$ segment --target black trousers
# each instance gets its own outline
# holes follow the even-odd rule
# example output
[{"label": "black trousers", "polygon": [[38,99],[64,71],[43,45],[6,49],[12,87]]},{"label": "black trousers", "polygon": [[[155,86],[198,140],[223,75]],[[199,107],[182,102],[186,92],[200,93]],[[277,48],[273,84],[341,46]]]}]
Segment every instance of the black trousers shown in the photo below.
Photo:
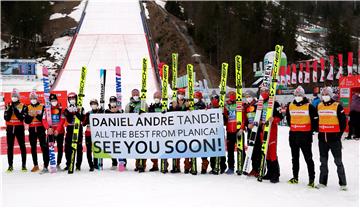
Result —
[{"label": "black trousers", "polygon": [[309,181],[314,181],[315,177],[314,162],[312,158],[312,132],[298,132],[294,133],[290,132],[289,137],[289,142],[291,150],[292,158],[292,163],[293,177],[298,179],[299,170],[300,164],[299,166],[300,151],[300,149],[302,153],[304,158],[307,165]]},{"label": "black trousers", "polygon": [[57,152],[58,150],[57,157],[57,165],[60,165],[62,160],[64,149],[64,136],[66,135],[62,134],[57,134],[59,135],[55,136],[54,135],[55,141],[57,144]]},{"label": "black trousers", "polygon": [[236,139],[236,133],[233,133],[227,132],[227,143],[228,159],[228,168],[230,169],[234,169],[235,160],[234,159],[234,154]]},{"label": "black trousers", "polygon": [[321,162],[320,169],[320,174],[319,183],[326,185],[327,185],[328,177],[328,155],[329,149],[334,157],[334,161],[337,167],[337,172],[339,181],[339,185],[346,185],[346,179],[344,167],[342,161],[342,146],[340,138],[336,138],[336,139],[332,138],[325,141],[325,139],[321,138],[319,138],[319,142],[320,162]]},{"label": "black trousers", "polygon": [[[255,142],[251,159],[252,161],[252,168],[254,171],[259,172],[259,169],[261,161],[261,148],[262,144],[260,136],[260,132],[261,130],[259,129],[257,134]],[[250,135],[251,134],[248,134],[248,139]]]},{"label": "black trousers", "polygon": [[85,138],[86,150],[87,160],[90,168],[93,168],[94,166],[94,164],[92,158],[92,143],[91,136],[86,136]]},{"label": "black trousers", "polygon": [[360,138],[360,112],[352,111],[350,113],[349,130],[349,136],[354,135],[355,138]]},{"label": "black trousers", "polygon": [[38,164],[37,153],[37,139],[39,139],[39,141],[43,157],[44,165],[45,168],[47,168],[49,164],[49,150],[48,143],[46,138],[45,129],[43,126],[40,126],[36,127],[29,127],[28,132],[29,130],[29,139],[31,147],[31,152],[34,166],[37,166]]},{"label": "black trousers", "polygon": [[16,138],[20,148],[22,161],[22,166],[25,167],[26,165],[26,152],[25,139],[24,126],[22,125],[18,125],[20,126],[8,126],[6,127],[7,145],[7,151],[8,161],[8,165],[12,167],[13,165],[13,160],[14,152],[13,154],[14,146],[14,141],[16,136]]},{"label": "black trousers", "polygon": [[[227,167],[226,162],[226,157],[224,156],[222,157],[220,157],[220,169],[222,172],[226,170]],[[213,171],[215,168],[216,161],[216,157],[211,157],[210,160],[210,166]]]},{"label": "black trousers", "polygon": [[[72,151],[72,146],[71,148],[73,131],[73,126],[68,126],[66,130],[65,143],[65,148],[66,166],[68,167],[70,166]],[[77,147],[76,154],[76,168],[80,168],[81,167],[82,159],[82,153],[83,149],[82,145],[83,135],[83,129],[81,125],[80,127],[78,137]]]}]

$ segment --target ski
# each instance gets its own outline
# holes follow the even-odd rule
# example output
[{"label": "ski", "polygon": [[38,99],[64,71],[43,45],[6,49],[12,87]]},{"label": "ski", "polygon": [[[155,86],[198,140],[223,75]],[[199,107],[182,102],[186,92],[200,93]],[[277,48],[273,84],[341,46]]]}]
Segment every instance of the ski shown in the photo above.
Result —
[{"label": "ski", "polygon": [[178,55],[177,53],[173,53],[172,56],[172,90],[173,92],[172,97],[172,101],[177,101],[177,76],[178,60]]},{"label": "ski", "polygon": [[208,106],[211,102],[210,94],[209,90],[208,83],[206,79],[203,79],[204,87],[204,92],[205,90],[204,96],[205,94],[204,98],[205,96],[205,102]]},{"label": "ski", "polygon": [[274,64],[272,74],[272,78],[269,90],[269,99],[267,109],[264,132],[263,141],[261,149],[262,153],[261,154],[261,161],[259,170],[259,174],[258,181],[260,181],[261,182],[264,175],[264,168],[266,164],[266,157],[267,153],[271,127],[271,122],[267,122],[273,114],[273,110],[275,99],[276,93],[277,79],[279,72],[280,65],[283,47],[279,45],[276,45],[275,49],[275,53]]},{"label": "ski", "polygon": [[[141,90],[141,94],[140,98],[141,102],[141,107],[140,111],[143,112],[147,111],[146,110],[146,105],[147,83],[147,66],[148,62],[147,58],[143,58],[142,63],[142,73]],[[142,158],[139,158],[139,167],[144,167],[143,160]]]},{"label": "ski", "polygon": [[[188,85],[188,92],[189,104],[189,108],[192,112],[194,109],[194,86],[193,73],[194,73],[193,69],[193,65],[189,64],[187,66]],[[196,158],[195,157],[191,159],[191,173],[196,174],[197,172]]]},{"label": "ski", "polygon": [[[122,93],[121,76],[121,70],[120,66],[116,66],[115,71],[116,90],[117,106],[118,109],[121,113],[122,111]],[[118,158],[119,167],[118,165],[118,170],[121,172],[125,170],[125,162],[123,160],[119,159]]]},{"label": "ski", "polygon": [[[72,151],[70,164],[68,172],[70,174],[72,174],[74,171],[75,157],[77,149],[78,137],[81,121],[75,116],[74,126],[73,130],[72,141],[71,147],[72,145]],[[87,70],[88,69],[84,66],[81,70],[80,84],[78,98],[77,103],[77,107],[81,109],[83,104],[84,91],[86,78]]]},{"label": "ski", "polygon": [[[236,85],[236,114],[237,126],[237,130],[240,130],[242,123],[242,58],[240,55],[236,55],[238,56],[235,56],[235,65]],[[237,174],[240,175],[242,174],[243,165],[244,145],[244,138],[243,134],[241,134],[237,136]]]},{"label": "ski", "polygon": [[[248,139],[248,146],[243,165],[243,173],[244,175],[248,175],[250,171],[250,165],[252,161],[253,160],[251,160],[257,136],[259,129],[259,125],[263,108],[263,99],[261,95],[259,95],[257,105],[255,116],[253,124],[253,128],[251,130],[250,135]],[[273,63],[269,63],[265,58],[264,62],[266,65],[263,77],[263,85],[269,87],[273,65]],[[267,57],[268,54],[264,56]]]},{"label": "ski", "polygon": [[[228,68],[228,64],[226,63],[222,63],[221,73],[220,90],[219,104],[219,108],[223,111],[224,111],[225,102],[226,90],[227,80]],[[215,168],[214,168],[217,173],[219,172],[220,168],[220,157],[216,157],[215,160]]]},{"label": "ski", "polygon": [[[106,74],[106,69],[100,69],[100,108],[101,108],[104,113],[105,111],[105,92]],[[103,169],[103,158],[98,158],[98,169],[99,171]]]},{"label": "ski", "polygon": [[[168,65],[163,65],[163,69],[162,67],[163,72],[162,75],[163,75],[162,80],[162,112],[166,112],[168,108],[168,72],[169,68]],[[166,159],[161,159],[160,165],[160,169],[162,173],[165,173],[166,168],[167,164],[166,165],[167,161]]]},{"label": "ski", "polygon": [[[50,95],[50,89],[48,73],[48,69],[47,67],[43,67],[42,69],[43,75],[44,99],[45,101],[45,114],[49,127],[53,128],[52,127],[52,121],[51,108],[51,104],[49,99]],[[56,168],[55,154],[54,141],[54,135],[47,135],[49,147],[49,166],[50,164],[49,172],[51,173],[55,173],[57,169]]]}]

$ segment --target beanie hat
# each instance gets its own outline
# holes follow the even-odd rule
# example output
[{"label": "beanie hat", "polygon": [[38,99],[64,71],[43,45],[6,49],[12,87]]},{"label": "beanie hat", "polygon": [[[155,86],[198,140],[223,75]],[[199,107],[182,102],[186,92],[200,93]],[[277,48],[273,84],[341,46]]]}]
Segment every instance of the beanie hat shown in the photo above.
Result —
[{"label": "beanie hat", "polygon": [[299,86],[295,89],[294,94],[294,96],[298,96],[305,97],[305,90],[300,86]]},{"label": "beanie hat", "polygon": [[256,97],[256,93],[251,90],[247,90],[245,93],[245,96],[247,96],[247,95],[251,97]]},{"label": "beanie hat", "polygon": [[332,88],[330,87],[327,87],[323,88],[323,89],[321,93],[321,95],[328,94],[332,99],[334,95]]},{"label": "beanie hat", "polygon": [[13,89],[11,95],[12,97],[16,97],[20,99],[20,94],[18,89],[14,88]]}]

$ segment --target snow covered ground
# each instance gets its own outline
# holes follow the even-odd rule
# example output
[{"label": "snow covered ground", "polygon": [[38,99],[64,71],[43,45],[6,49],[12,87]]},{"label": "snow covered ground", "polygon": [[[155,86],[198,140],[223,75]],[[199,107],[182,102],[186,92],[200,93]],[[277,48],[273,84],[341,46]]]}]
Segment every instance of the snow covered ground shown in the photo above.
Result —
[{"label": "snow covered ground", "polygon": [[[290,185],[286,181],[291,178],[291,156],[288,141],[288,127],[279,127],[278,155],[281,169],[280,184],[271,184],[267,181],[257,182],[255,178],[233,175],[206,175],[164,174],[157,172],[147,172],[140,174],[133,171],[134,161],[130,159],[127,172],[110,171],[111,160],[104,159],[105,170],[101,172],[89,172],[85,153],[81,171],[69,176],[66,172],[42,175],[30,172],[24,173],[19,171],[21,160],[19,155],[15,156],[15,171],[10,174],[3,173],[7,167],[6,155],[1,157],[2,185],[1,206],[44,207],[62,207],[66,206],[77,207],[107,207],[111,206],[132,207],[222,207],[261,206],[359,206],[359,141],[343,141],[343,160],[347,177],[349,191],[340,191],[335,167],[332,156],[329,156],[329,178],[328,187],[320,190],[307,188],[306,185],[308,181],[305,163],[301,155],[300,172],[300,182],[296,185]],[[319,157],[317,140],[314,136],[313,150],[317,182],[319,174]],[[28,153],[28,167],[32,167],[31,157]],[[38,161],[42,161],[40,154]],[[200,159],[197,166],[200,167]],[[151,162],[147,161],[149,167]]]}]

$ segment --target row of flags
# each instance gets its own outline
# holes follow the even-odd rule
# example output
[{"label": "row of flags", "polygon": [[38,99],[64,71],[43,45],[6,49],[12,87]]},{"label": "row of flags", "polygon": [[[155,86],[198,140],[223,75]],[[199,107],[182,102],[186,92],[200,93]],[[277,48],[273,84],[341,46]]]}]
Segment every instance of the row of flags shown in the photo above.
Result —
[{"label": "row of flags", "polygon": [[[327,59],[328,65],[328,73],[329,74],[325,75],[325,69],[326,61],[323,57],[318,60],[309,60],[299,63],[298,65],[294,64],[290,64],[286,66],[281,66],[279,75],[280,77],[280,84],[283,85],[299,84],[306,83],[310,83],[310,70],[312,67],[312,82],[316,83],[319,82],[324,82],[326,78],[326,80],[331,80],[338,79],[344,74],[343,63],[343,54],[338,54],[337,59],[338,57],[338,69],[336,74],[334,74],[335,63],[334,62],[335,57],[332,55],[330,55],[328,61]],[[347,71],[347,75],[353,75],[353,52],[348,52]],[[318,68],[320,64],[320,76],[318,79]],[[359,53],[360,56],[360,50]]]}]

